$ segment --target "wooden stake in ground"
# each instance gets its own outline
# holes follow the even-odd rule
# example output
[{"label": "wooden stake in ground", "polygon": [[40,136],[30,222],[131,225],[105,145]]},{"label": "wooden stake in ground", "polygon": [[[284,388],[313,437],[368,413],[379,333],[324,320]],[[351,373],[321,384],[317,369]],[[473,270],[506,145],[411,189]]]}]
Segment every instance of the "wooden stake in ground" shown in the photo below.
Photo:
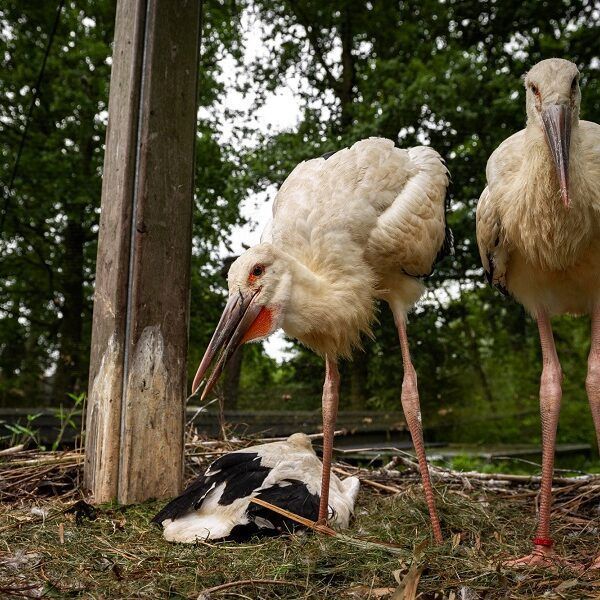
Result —
[{"label": "wooden stake in ground", "polygon": [[190,262],[200,3],[183,0],[119,0],[117,8],[97,264],[88,402],[85,473],[84,482],[96,503],[112,500],[128,503],[178,494],[182,482],[183,435]]}]

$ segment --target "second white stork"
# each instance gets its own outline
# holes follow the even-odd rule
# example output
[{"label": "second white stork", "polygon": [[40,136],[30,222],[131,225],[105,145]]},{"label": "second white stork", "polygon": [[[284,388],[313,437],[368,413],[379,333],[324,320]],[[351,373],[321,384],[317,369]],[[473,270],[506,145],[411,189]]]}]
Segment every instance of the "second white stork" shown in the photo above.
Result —
[{"label": "second white stork", "polygon": [[300,163],[283,183],[274,201],[272,221],[265,232],[262,243],[246,251],[232,264],[228,275],[229,299],[196,374],[192,391],[196,391],[216,356],[220,354],[201,396],[208,394],[234,351],[241,343],[265,338],[279,328],[325,358],[326,372],[322,399],[323,413],[323,473],[319,520],[326,521],[335,422],[337,416],[339,383],[338,358],[350,356],[352,349],[360,344],[361,334],[370,334],[377,298],[386,301],[392,310],[399,336],[404,368],[401,402],[416,451],[435,538],[439,543],[442,537],[425,455],[416,372],[411,361],[406,330],[407,314],[424,292],[422,277],[430,274],[438,256],[451,245],[451,234],[446,225],[445,199],[448,182],[448,172],[439,154],[429,147],[399,149],[388,139],[369,138],[331,155]]},{"label": "second white stork", "polygon": [[542,475],[538,526],[533,553],[509,564],[548,564],[557,560],[550,534],[550,518],[555,442],[561,399],[562,372],[555,346],[550,319],[557,314],[592,315],[592,338],[586,385],[599,444],[600,440],[600,125],[579,119],[580,104],[579,73],[576,65],[566,60],[554,58],[540,61],[525,76],[527,125],[502,143],[491,156],[487,165],[487,186],[481,196],[477,209],[477,238],[482,261],[490,282],[516,298],[536,319],[540,336],[543,364],[540,388],[540,401],[542,428]]}]

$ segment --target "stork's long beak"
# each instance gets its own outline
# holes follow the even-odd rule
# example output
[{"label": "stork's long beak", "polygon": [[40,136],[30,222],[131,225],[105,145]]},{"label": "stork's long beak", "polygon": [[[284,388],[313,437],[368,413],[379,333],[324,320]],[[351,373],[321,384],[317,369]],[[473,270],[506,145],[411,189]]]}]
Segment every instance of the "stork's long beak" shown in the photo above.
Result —
[{"label": "stork's long beak", "polygon": [[566,208],[570,207],[569,184],[569,156],[571,133],[571,125],[572,111],[569,105],[563,104],[556,104],[542,109],[541,114],[547,139],[554,161],[556,170],[560,185],[561,197]]},{"label": "stork's long beak", "polygon": [[203,390],[201,399],[205,398],[214,386],[227,362],[242,342],[244,335],[255,320],[262,308],[255,300],[259,290],[252,294],[244,294],[240,291],[230,296],[217,326],[199,366],[192,385],[192,395],[196,392],[202,381],[215,356],[219,354],[217,362]]}]

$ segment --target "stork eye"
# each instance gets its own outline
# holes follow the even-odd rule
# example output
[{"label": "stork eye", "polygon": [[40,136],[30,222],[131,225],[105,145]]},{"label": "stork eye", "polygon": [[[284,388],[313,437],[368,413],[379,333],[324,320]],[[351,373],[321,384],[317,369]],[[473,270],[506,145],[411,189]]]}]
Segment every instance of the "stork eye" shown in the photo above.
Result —
[{"label": "stork eye", "polygon": [[251,273],[253,277],[259,277],[263,275],[264,271],[264,267],[261,265],[255,265]]},{"label": "stork eye", "polygon": [[539,93],[539,89],[535,84],[531,83],[530,88],[534,95],[539,96],[540,92]]}]

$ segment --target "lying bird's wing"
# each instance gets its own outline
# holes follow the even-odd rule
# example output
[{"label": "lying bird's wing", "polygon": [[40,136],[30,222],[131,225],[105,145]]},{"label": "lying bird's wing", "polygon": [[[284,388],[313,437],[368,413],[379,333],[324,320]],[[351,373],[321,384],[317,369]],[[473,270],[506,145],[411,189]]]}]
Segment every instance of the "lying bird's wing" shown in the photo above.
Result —
[{"label": "lying bird's wing", "polygon": [[261,465],[261,456],[256,452],[237,451],[226,454],[215,461],[210,465],[205,474],[192,483],[183,493],[168,504],[151,520],[154,522],[160,524],[167,519],[173,520],[199,508],[210,493],[218,488],[223,487],[217,502],[221,505],[227,505],[238,499],[249,495],[255,490],[260,487],[268,475],[271,469]]},{"label": "lying bird's wing", "polygon": [[[294,479],[287,479],[259,491],[254,497],[300,516],[313,521],[317,520],[320,500],[319,495],[310,493],[305,482]],[[258,504],[250,502],[246,512],[250,523],[235,526],[228,537],[233,540],[244,540],[253,535],[265,535],[293,532],[297,529],[304,527],[297,522]]]}]

